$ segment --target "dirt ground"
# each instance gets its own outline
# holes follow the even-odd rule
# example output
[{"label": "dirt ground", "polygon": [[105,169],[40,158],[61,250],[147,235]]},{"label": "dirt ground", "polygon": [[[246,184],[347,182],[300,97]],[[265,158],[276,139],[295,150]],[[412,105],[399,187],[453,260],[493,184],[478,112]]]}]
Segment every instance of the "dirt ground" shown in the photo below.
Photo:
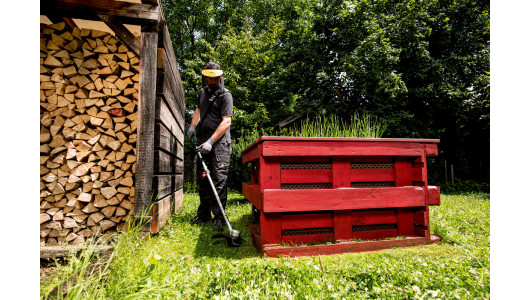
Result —
[{"label": "dirt ground", "polygon": [[44,259],[40,259],[40,281],[41,283],[47,279],[50,278],[56,273],[57,269],[57,263],[61,263],[65,264],[64,263],[64,261],[62,262],[58,259],[56,264],[53,260]]}]

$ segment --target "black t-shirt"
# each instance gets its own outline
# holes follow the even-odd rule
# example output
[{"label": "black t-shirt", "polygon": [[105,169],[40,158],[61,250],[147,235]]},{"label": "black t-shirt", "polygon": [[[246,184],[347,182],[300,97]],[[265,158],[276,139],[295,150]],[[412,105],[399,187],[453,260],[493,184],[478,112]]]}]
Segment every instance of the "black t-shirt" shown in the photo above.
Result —
[{"label": "black t-shirt", "polygon": [[[221,122],[223,116],[233,116],[233,101],[231,93],[226,89],[218,90],[213,93],[209,92],[207,87],[201,89],[199,92],[198,103],[197,105],[200,110],[200,122],[202,123],[200,132],[198,132],[198,144],[201,144],[207,141],[213,134]],[[231,143],[230,127],[223,136],[217,142],[224,142]],[[214,101],[211,105],[211,109],[207,110],[212,100]],[[207,111],[208,110],[208,115],[206,117],[205,115]]]}]

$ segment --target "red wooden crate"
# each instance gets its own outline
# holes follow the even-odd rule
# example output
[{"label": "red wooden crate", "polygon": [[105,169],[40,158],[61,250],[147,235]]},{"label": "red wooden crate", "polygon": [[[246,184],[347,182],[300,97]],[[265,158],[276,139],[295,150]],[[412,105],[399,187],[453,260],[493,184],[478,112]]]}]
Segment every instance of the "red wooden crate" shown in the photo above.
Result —
[{"label": "red wooden crate", "polygon": [[[261,137],[243,151],[243,163],[251,163],[251,181],[243,184],[243,194],[252,204],[256,223],[250,226],[255,246],[267,255],[275,256],[281,254],[295,256],[300,255],[325,254],[383,249],[390,247],[429,243],[439,239],[430,235],[428,205],[440,205],[440,187],[428,186],[427,177],[426,156],[437,156],[437,139],[384,139],[338,138]],[[301,244],[333,242],[318,246],[302,245]]]}]

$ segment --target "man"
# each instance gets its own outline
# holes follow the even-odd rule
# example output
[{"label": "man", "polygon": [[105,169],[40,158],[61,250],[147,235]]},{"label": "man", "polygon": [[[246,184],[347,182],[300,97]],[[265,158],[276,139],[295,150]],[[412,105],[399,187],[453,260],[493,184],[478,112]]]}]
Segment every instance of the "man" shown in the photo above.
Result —
[{"label": "man", "polygon": [[[207,86],[203,87],[199,92],[197,107],[192,118],[191,125],[187,133],[187,137],[191,140],[193,136],[197,136],[198,149],[202,154],[224,209],[227,199],[227,179],[231,150],[230,124],[233,111],[233,100],[230,91],[224,88],[223,72],[217,63],[208,62],[202,71],[203,81]],[[207,222],[211,219],[210,211],[213,215],[213,230],[222,231],[224,222],[223,216],[207,178],[202,176],[203,170],[199,160],[197,168],[199,187],[200,204],[197,210],[197,215],[191,220],[190,224],[196,224]]]}]

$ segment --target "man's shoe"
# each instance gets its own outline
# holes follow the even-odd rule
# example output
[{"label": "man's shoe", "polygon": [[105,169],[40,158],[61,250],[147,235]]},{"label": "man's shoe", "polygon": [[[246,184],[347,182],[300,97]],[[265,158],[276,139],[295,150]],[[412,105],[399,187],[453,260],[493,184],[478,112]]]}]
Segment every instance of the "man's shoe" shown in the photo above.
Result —
[{"label": "man's shoe", "polygon": [[200,223],[204,223],[209,221],[209,219],[200,218],[199,216],[195,216],[190,222],[191,225],[199,224]]},{"label": "man's shoe", "polygon": [[221,231],[223,230],[223,226],[224,224],[223,220],[218,219],[214,219],[212,227],[213,232],[214,231]]}]

